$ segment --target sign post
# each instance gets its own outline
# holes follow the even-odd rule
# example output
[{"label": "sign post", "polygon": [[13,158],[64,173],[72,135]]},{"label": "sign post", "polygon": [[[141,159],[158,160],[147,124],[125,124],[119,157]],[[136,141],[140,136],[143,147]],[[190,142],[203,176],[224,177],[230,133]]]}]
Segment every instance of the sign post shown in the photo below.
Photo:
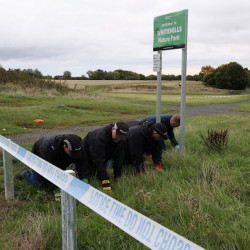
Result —
[{"label": "sign post", "polygon": [[157,54],[154,54],[154,69],[157,73],[157,99],[156,118],[156,122],[160,122],[161,108],[161,82],[162,60],[162,50],[178,49],[182,48],[182,67],[181,100],[181,116],[180,139],[180,143],[181,153],[184,154],[185,136],[185,113],[186,91],[186,77],[187,55],[187,28],[188,14],[188,10],[182,10],[182,11],[171,13],[154,18],[154,32],[153,51],[157,51],[160,56],[160,67],[156,67],[155,63],[155,59]]},{"label": "sign post", "polygon": [[161,116],[160,118],[161,110],[161,87],[162,63],[162,51],[158,51],[158,53],[156,54],[154,54],[154,71],[158,72],[157,73],[157,99],[156,118],[156,122],[159,123],[161,122]]}]

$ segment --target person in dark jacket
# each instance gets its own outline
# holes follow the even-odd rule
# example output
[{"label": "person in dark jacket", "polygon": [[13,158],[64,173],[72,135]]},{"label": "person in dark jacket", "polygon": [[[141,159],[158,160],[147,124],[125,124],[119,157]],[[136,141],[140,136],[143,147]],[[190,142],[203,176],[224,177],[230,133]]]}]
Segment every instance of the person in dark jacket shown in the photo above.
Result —
[{"label": "person in dark jacket", "polygon": [[114,177],[116,181],[122,176],[122,170],[124,155],[126,137],[129,129],[127,125],[123,122],[116,122],[118,123],[108,125],[88,133],[86,137],[82,141],[82,146],[84,150],[84,166],[82,176],[86,182],[90,179],[90,176],[96,173],[98,178],[101,182],[103,190],[106,191],[111,190],[110,180],[107,174],[106,168],[107,163],[109,159],[113,159],[114,163],[113,167],[114,169]]},{"label": "person in dark jacket", "polygon": [[[38,140],[33,146],[31,152],[50,163],[63,170],[65,170],[71,163],[75,163],[77,171],[81,172],[82,164],[81,160],[83,153],[82,155],[81,139],[78,135],[70,134],[64,135],[58,135],[46,136]],[[45,178],[33,170],[32,169],[32,173],[29,168],[24,168],[20,173],[15,176],[15,180],[24,180],[28,183],[36,187],[45,187],[49,188],[53,190],[58,189],[55,193],[59,193],[59,190],[57,186],[50,182]]]},{"label": "person in dark jacket", "polygon": [[154,123],[149,121],[144,123],[143,125],[139,125],[130,127],[128,132],[126,144],[124,164],[130,164],[134,165],[136,169],[137,175],[140,175],[144,170],[144,153],[151,154],[153,162],[154,162],[155,166],[158,170],[162,169],[162,148],[160,142],[161,139],[167,139],[167,129],[165,125],[161,123]]},{"label": "person in dark jacket", "polygon": [[[175,127],[179,127],[180,125],[180,117],[181,116],[177,115],[172,116],[172,115],[161,114],[161,123],[162,123],[167,127],[167,131],[168,137],[171,142],[172,146],[176,149],[180,149],[180,147],[177,140],[176,139],[173,131]],[[152,115],[142,119],[139,124],[142,124],[146,121],[151,121],[154,123],[156,123],[156,115]],[[166,148],[166,145],[163,139],[161,142],[163,150],[167,149]]]}]

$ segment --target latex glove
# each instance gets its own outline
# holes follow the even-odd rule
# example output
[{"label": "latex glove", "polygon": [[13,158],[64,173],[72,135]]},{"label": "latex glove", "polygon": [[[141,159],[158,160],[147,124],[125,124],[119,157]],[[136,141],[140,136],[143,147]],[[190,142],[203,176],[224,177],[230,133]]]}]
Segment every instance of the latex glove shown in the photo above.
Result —
[{"label": "latex glove", "polygon": [[177,145],[176,144],[175,149],[179,150],[181,148],[179,147],[181,146]]},{"label": "latex glove", "polygon": [[110,184],[110,180],[102,180],[101,182],[103,191],[111,191],[112,189]]},{"label": "latex glove", "polygon": [[86,178],[84,178],[81,180],[87,184],[89,184],[88,179]]},{"label": "latex glove", "polygon": [[161,164],[159,163],[160,164],[155,164],[156,169],[159,171],[163,170],[163,168]]}]

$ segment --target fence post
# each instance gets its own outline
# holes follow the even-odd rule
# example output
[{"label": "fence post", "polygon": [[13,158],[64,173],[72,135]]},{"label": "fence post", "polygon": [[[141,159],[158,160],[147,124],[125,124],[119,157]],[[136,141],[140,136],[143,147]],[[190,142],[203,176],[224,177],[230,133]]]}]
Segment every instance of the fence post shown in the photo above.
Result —
[{"label": "fence post", "polygon": [[7,151],[3,149],[3,161],[4,177],[5,195],[6,200],[14,199],[14,185],[13,172],[13,168],[12,155],[7,152]]},{"label": "fence post", "polygon": [[[76,209],[76,199],[67,193],[62,190],[61,191],[61,203],[62,223],[62,245],[63,245],[62,249],[65,250],[76,250],[77,248],[77,230]],[[67,173],[74,175],[75,173],[74,171],[70,170],[66,170]]]}]

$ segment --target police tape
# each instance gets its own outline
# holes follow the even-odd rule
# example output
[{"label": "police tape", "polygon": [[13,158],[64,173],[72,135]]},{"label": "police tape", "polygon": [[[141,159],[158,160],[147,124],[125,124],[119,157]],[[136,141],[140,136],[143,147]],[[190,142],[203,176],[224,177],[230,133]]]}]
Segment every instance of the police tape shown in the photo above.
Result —
[{"label": "police tape", "polygon": [[9,153],[37,172],[48,180],[56,185],[79,201],[90,208],[97,213],[148,247],[152,249],[176,249],[180,250],[199,249],[204,249],[199,246],[156,222],[150,219],[129,207],[76,178],[35,155],[29,151],[12,142],[6,138],[0,135],[0,146]]}]

